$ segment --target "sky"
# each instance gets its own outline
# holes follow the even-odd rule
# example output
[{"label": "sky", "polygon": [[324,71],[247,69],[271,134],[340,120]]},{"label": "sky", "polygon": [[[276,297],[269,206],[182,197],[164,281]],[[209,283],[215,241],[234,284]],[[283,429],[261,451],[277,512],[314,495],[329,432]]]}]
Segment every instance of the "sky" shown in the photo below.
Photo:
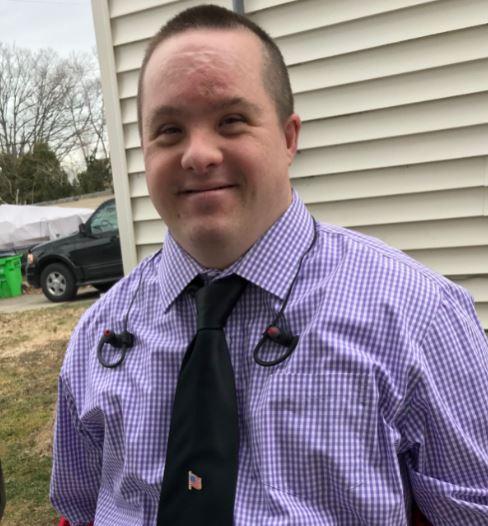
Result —
[{"label": "sky", "polygon": [[96,44],[92,17],[90,0],[0,0],[0,42],[33,49],[45,48],[49,47],[66,57],[73,51],[92,51]]}]

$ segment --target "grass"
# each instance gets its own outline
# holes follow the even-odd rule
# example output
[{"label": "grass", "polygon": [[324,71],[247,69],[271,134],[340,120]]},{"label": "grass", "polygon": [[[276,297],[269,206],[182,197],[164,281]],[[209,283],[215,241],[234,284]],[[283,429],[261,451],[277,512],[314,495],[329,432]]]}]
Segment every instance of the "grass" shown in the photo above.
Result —
[{"label": "grass", "polygon": [[57,378],[69,336],[80,316],[91,302],[84,302],[39,310],[8,314],[0,314],[0,335],[2,342],[0,353],[0,455],[6,484],[7,504],[1,526],[43,526],[55,524],[59,518],[50,505],[48,495],[51,464],[52,430],[57,392]]}]

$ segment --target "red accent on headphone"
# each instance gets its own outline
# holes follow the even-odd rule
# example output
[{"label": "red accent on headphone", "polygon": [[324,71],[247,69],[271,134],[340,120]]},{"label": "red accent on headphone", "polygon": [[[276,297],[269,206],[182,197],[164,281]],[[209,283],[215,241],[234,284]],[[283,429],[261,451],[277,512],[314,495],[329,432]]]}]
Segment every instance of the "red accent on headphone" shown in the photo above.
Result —
[{"label": "red accent on headphone", "polygon": [[281,331],[280,330],[277,326],[270,326],[266,329],[266,333],[269,337],[274,338],[280,335]]}]

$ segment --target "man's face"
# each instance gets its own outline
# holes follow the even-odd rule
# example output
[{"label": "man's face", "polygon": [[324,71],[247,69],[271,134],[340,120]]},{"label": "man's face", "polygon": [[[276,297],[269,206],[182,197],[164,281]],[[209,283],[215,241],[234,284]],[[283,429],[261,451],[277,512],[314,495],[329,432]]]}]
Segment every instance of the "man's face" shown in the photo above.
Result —
[{"label": "man's face", "polygon": [[238,258],[261,236],[286,209],[291,201],[291,189],[288,177],[288,168],[294,157],[300,121],[294,113],[284,124],[279,122],[275,106],[263,83],[263,48],[258,38],[248,30],[190,30],[169,38],[155,50],[147,65],[143,81],[142,108],[142,141],[148,188],[153,203],[178,243],[204,266],[223,268]]}]

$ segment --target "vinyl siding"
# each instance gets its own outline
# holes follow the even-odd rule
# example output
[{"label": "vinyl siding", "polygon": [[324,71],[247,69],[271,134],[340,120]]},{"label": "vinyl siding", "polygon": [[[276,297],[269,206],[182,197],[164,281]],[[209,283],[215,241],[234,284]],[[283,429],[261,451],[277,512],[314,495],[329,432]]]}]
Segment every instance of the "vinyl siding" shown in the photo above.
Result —
[{"label": "vinyl siding", "polygon": [[[299,153],[291,169],[292,183],[317,219],[350,227],[382,239],[465,286],[472,293],[484,328],[488,329],[488,6],[487,0],[245,0],[246,13],[274,37],[282,51],[289,69],[297,111],[304,120]],[[104,86],[116,86],[117,99],[114,108],[119,138],[114,147],[126,169],[114,170],[114,177],[124,180],[123,191],[116,192],[117,202],[130,213],[130,232],[120,232],[128,240],[124,256],[127,269],[160,246],[165,228],[148,198],[137,127],[135,102],[138,70],[149,37],[173,14],[200,1],[128,0],[102,0],[106,10],[94,7],[100,0],[93,0],[94,10],[107,18],[103,31],[98,28],[97,39],[109,39],[112,68],[102,68]],[[212,2],[231,8],[232,1]]]}]

